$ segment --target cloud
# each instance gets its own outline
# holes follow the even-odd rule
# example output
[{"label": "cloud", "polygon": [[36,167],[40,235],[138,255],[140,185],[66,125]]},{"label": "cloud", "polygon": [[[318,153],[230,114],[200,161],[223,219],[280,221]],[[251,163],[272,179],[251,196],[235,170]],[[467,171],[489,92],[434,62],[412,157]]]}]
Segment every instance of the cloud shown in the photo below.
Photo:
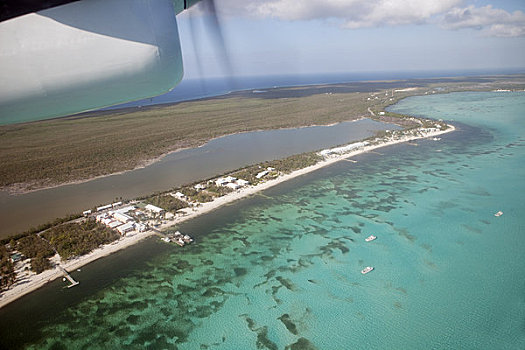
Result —
[{"label": "cloud", "polygon": [[328,0],[254,0],[250,1],[242,0],[218,0],[218,6],[226,12],[264,18],[271,17],[286,20],[336,19],[342,21],[343,27],[352,28],[357,28],[418,23],[423,23],[431,17],[442,13],[460,4],[463,0]]},{"label": "cloud", "polygon": [[220,13],[224,15],[239,16],[257,18],[275,18],[288,21],[311,20],[334,20],[340,23],[343,28],[353,29],[364,28],[415,24],[438,23],[443,28],[453,30],[468,28],[482,30],[486,35],[504,37],[525,36],[525,14],[519,10],[511,13],[504,10],[494,8],[490,5],[482,7],[476,7],[472,5],[465,7],[461,6],[466,0],[298,0],[217,0],[217,7]]},{"label": "cloud", "polygon": [[525,36],[525,13],[518,11],[511,13],[501,9],[496,9],[489,5],[483,7],[477,8],[471,5],[465,8],[454,8],[449,11],[443,16],[442,25],[444,28],[458,30],[456,29],[469,28],[485,31],[483,32],[489,36],[510,37]]}]

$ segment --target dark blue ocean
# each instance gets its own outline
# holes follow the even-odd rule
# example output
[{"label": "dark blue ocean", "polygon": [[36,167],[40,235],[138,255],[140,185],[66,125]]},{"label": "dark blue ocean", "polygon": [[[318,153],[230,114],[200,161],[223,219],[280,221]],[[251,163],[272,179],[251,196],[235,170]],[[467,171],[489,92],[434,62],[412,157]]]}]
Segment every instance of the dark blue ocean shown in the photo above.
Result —
[{"label": "dark blue ocean", "polygon": [[523,73],[523,70],[511,69],[493,69],[489,70],[458,70],[424,71],[391,71],[340,73],[333,73],[302,75],[280,75],[220,78],[185,79],[171,91],[163,95],[151,98],[123,104],[106,108],[113,109],[171,103],[223,95],[235,91],[281,87],[313,85],[385,80],[422,79],[464,76],[470,76]]}]

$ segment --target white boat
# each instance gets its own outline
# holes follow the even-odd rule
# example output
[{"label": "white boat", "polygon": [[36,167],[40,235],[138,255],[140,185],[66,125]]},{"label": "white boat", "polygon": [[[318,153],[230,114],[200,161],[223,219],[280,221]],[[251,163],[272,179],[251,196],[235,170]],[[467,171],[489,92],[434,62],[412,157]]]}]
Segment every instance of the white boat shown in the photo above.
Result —
[{"label": "white boat", "polygon": [[498,217],[504,214],[503,213],[502,211],[498,211],[498,212],[494,214],[494,216]]},{"label": "white boat", "polygon": [[362,270],[361,271],[362,274],[366,274],[372,271],[373,269],[374,271],[374,267],[368,266]]},{"label": "white boat", "polygon": [[373,235],[371,235],[364,240],[367,242],[369,242],[375,240],[377,237]]}]

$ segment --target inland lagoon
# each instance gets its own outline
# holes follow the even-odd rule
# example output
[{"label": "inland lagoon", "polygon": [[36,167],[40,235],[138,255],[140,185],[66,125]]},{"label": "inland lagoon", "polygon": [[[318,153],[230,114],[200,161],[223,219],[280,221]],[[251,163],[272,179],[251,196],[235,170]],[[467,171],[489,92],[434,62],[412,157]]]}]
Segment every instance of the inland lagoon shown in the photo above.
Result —
[{"label": "inland lagoon", "polygon": [[10,235],[24,231],[31,227],[71,213],[78,213],[98,205],[113,201],[117,198],[135,198],[207,178],[245,166],[269,160],[283,158],[290,155],[313,151],[328,147],[332,147],[373,136],[377,131],[399,129],[397,125],[366,119],[344,122],[329,126],[316,126],[297,128],[239,133],[214,139],[202,146],[171,153],[151,165],[122,173],[98,178],[89,181],[55,187],[17,195],[11,195],[5,191],[0,191],[0,237],[4,238]]},{"label": "inland lagoon", "polygon": [[[3,348],[68,349],[148,348],[157,349],[525,349],[525,259],[525,200],[525,93],[500,93],[478,92],[411,97],[391,107],[392,111],[452,121],[457,130],[437,138],[396,145],[352,158],[358,163],[344,161],[292,180],[175,228],[196,238],[196,244],[182,248],[151,239],[89,265],[72,275],[81,285],[68,290],[59,280],[0,309],[0,344]],[[368,265],[376,268],[364,276],[360,271]],[[371,233],[378,239],[364,242]]]}]

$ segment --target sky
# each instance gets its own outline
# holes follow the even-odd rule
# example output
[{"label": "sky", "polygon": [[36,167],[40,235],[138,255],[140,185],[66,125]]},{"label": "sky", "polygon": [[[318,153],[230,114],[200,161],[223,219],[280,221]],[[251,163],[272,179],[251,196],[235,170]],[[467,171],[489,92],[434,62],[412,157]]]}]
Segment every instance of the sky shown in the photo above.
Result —
[{"label": "sky", "polygon": [[214,77],[229,75],[243,76],[398,71],[502,70],[525,67],[525,0],[275,0],[216,0],[215,4],[225,45],[217,45],[220,40],[205,7],[199,4],[177,16],[181,41],[186,79]]}]

